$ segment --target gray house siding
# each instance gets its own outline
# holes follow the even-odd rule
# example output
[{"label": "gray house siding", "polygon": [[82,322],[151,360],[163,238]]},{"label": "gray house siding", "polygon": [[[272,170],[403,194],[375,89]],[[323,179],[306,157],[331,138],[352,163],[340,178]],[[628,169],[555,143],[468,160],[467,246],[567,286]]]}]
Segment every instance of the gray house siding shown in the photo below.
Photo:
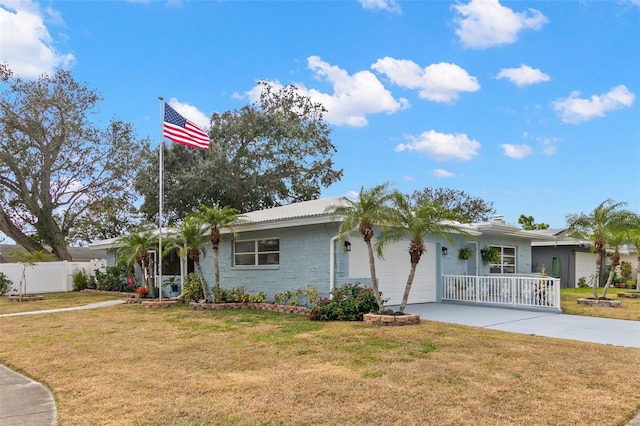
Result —
[{"label": "gray house siding", "polygon": [[[243,285],[250,294],[265,292],[269,301],[273,301],[275,294],[284,291],[293,291],[310,285],[315,287],[321,296],[329,296],[330,270],[330,241],[337,234],[338,224],[319,224],[313,225],[246,232],[239,232],[235,239],[228,236],[221,243],[219,254],[220,286],[229,289]],[[279,265],[259,266],[233,266],[233,241],[238,240],[264,239],[262,238],[279,238]],[[335,241],[336,276],[344,278],[348,267],[348,256],[340,245],[339,241]],[[209,288],[214,286],[213,269],[213,255],[210,245],[206,250],[206,254],[201,260],[205,280]]]},{"label": "gray house siding", "polygon": [[[532,248],[532,267],[534,272],[541,272],[544,265],[546,273],[560,279],[562,288],[575,287],[578,278],[575,273],[576,265],[576,252],[582,252],[586,253],[590,252],[589,248],[582,247],[578,245],[559,245],[557,246],[538,246]],[[600,284],[604,286],[605,279],[606,268],[601,268]],[[607,263],[603,258],[603,264]]]},{"label": "gray house siding", "polygon": [[[478,271],[478,275],[490,275],[490,265],[483,265],[480,255],[480,250],[487,246],[507,246],[516,248],[516,274],[528,274],[532,272],[531,267],[531,244],[530,240],[497,235],[484,236],[480,236],[475,239],[457,235],[452,237],[454,245],[450,243],[443,238],[439,238],[434,241],[440,244],[448,249],[448,254],[443,257],[443,273],[447,275],[475,275],[472,271],[477,263]],[[458,259],[458,250],[464,246],[468,246],[474,250],[473,256],[466,261]]]}]

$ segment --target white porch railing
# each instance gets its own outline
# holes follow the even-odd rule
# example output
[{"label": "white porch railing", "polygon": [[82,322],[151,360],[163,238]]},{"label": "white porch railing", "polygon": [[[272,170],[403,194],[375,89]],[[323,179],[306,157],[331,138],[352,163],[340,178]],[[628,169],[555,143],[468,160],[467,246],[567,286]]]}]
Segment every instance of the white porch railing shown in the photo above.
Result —
[{"label": "white porch railing", "polygon": [[442,300],[446,300],[484,304],[502,305],[515,307],[536,308],[544,308],[560,310],[560,279],[548,277],[534,276],[511,276],[507,275],[479,276],[455,275],[443,275],[443,285]]}]

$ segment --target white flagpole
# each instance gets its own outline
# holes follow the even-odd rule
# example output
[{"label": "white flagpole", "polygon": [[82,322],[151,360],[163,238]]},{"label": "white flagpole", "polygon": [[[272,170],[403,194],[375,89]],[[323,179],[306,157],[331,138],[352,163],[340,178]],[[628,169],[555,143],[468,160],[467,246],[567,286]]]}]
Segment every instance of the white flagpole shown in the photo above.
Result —
[{"label": "white flagpole", "polygon": [[164,195],[163,186],[163,162],[164,140],[163,134],[164,116],[164,100],[161,96],[158,98],[160,101],[160,110],[161,114],[160,129],[159,166],[159,200],[158,229],[158,254],[157,258],[159,259],[158,264],[159,284],[158,282],[159,296],[159,301],[162,302],[162,234],[163,212],[163,199]]}]

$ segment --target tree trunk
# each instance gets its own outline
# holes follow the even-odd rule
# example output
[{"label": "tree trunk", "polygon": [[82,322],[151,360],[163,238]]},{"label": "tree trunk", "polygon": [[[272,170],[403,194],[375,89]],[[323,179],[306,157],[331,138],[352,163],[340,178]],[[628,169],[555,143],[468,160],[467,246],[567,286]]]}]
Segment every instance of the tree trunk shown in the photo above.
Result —
[{"label": "tree trunk", "polygon": [[205,300],[206,300],[208,296],[207,287],[205,282],[203,273],[199,260],[195,262],[194,261],[196,269],[201,280],[201,283]]},{"label": "tree trunk", "polygon": [[637,252],[638,250],[637,265],[636,284],[636,292],[640,292],[640,247],[636,247]]},{"label": "tree trunk", "polygon": [[219,247],[215,247],[213,248],[214,258],[214,293],[213,291],[214,302],[217,302],[217,300],[219,293],[220,282],[219,263]]},{"label": "tree trunk", "polygon": [[46,251],[44,247],[40,244],[35,242],[25,234],[10,221],[4,210],[0,206],[0,230],[19,245],[29,252]]},{"label": "tree trunk", "polygon": [[408,302],[408,296],[409,296],[413,281],[415,276],[415,272],[417,267],[417,263],[412,262],[411,265],[410,273],[406,283],[405,290],[403,296],[402,302],[400,306],[399,311],[404,313],[405,308]]},{"label": "tree trunk", "polygon": [[610,286],[612,282],[615,268],[612,266],[611,270],[608,276],[607,281],[603,289],[603,291],[602,298],[606,298],[607,291]]},{"label": "tree trunk", "polygon": [[378,311],[380,312],[384,310],[384,306],[382,300],[378,287],[375,269],[375,260],[372,246],[370,240],[366,240],[367,247],[368,251],[369,260],[370,272],[374,294],[379,307]]},{"label": "tree trunk", "polygon": [[602,259],[602,252],[598,251],[596,254],[595,278],[594,282],[593,291],[593,295],[594,299],[598,300],[598,290],[600,278],[600,274]]}]

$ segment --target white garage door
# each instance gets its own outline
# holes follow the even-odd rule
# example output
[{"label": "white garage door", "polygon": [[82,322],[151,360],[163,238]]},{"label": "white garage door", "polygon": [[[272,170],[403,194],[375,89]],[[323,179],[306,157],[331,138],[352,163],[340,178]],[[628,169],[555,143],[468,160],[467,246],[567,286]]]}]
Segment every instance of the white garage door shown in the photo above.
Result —
[{"label": "white garage door", "polygon": [[[401,303],[410,269],[410,259],[407,250],[409,243],[405,241],[388,244],[384,252],[384,260],[375,256],[376,274],[379,284],[379,288],[385,299],[389,299],[385,304],[390,305],[397,305]],[[409,297],[408,303],[422,303],[435,302],[436,298],[436,245],[432,243],[426,243],[427,249],[418,264],[416,272]],[[370,277],[370,272],[366,244],[359,238],[351,238],[352,250],[349,256],[349,277]]]}]

